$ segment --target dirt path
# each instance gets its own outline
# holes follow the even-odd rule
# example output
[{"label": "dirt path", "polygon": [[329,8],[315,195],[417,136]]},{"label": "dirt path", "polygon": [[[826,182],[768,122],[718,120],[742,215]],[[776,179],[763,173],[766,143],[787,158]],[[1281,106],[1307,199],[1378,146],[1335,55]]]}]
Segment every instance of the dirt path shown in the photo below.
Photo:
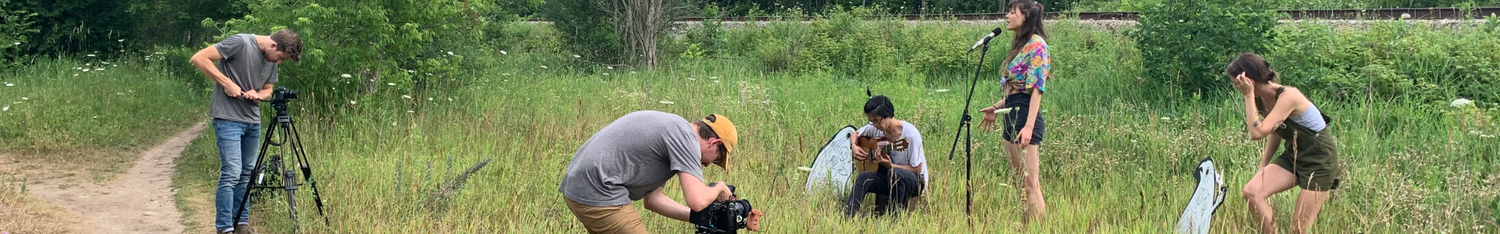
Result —
[{"label": "dirt path", "polygon": [[106,184],[82,183],[72,183],[58,179],[42,181],[35,184],[29,192],[32,196],[63,208],[81,218],[83,222],[77,229],[85,233],[184,233],[184,226],[179,222],[181,215],[175,205],[171,179],[175,171],[174,161],[195,137],[205,129],[205,122],[200,122],[143,152],[126,174]]}]

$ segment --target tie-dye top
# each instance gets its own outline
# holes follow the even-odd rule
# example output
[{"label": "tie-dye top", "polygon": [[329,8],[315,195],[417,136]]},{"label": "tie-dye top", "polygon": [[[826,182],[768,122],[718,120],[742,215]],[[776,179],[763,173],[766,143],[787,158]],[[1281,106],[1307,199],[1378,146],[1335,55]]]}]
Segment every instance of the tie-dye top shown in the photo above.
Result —
[{"label": "tie-dye top", "polygon": [[1041,36],[1037,35],[1032,35],[1029,41],[1007,65],[1004,84],[1009,90],[1013,90],[1024,93],[1028,92],[1030,88],[1045,92],[1045,82],[1050,76],[1050,55],[1047,44]]}]

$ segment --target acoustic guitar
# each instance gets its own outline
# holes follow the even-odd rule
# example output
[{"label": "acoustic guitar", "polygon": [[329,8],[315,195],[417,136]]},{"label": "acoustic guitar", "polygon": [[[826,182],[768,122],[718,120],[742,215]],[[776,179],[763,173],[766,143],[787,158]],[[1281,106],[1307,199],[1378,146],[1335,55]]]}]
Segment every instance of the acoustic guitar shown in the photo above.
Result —
[{"label": "acoustic guitar", "polygon": [[865,136],[859,136],[855,142],[856,146],[864,150],[870,156],[865,160],[853,160],[853,162],[857,172],[877,171],[880,167],[879,163],[876,159],[876,157],[889,157],[893,149],[892,145],[883,140]]}]

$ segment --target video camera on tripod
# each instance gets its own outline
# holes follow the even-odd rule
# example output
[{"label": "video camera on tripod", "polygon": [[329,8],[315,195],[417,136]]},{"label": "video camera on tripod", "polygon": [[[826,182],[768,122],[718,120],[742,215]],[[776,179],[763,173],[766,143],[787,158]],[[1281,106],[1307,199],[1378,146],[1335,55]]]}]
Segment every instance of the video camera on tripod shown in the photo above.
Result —
[{"label": "video camera on tripod", "polygon": [[[280,190],[284,191],[290,220],[294,223],[292,233],[298,233],[295,193],[299,186],[306,185],[311,187],[315,203],[320,215],[324,216],[325,226],[329,223],[323,208],[323,202],[317,188],[317,182],[314,178],[310,164],[299,136],[288,112],[288,103],[298,98],[298,91],[279,86],[273,92],[270,102],[276,112],[275,121],[266,129],[257,158],[257,162],[251,172],[252,177],[250,188],[243,195],[233,220],[240,220],[251,198],[250,192],[260,190],[266,194]],[[271,146],[275,146],[280,154],[270,155],[268,163],[267,155]],[[300,169],[303,181],[297,181],[299,170],[294,169]],[[289,154],[285,159],[282,154]]]},{"label": "video camera on tripod", "polygon": [[[753,210],[749,201],[735,196],[726,201],[716,202],[710,204],[705,208],[700,211],[695,211],[690,213],[689,221],[696,226],[696,233],[703,234],[737,233],[739,229],[759,230],[759,218],[762,214],[757,210]],[[735,186],[726,184],[732,194],[735,190]],[[710,187],[714,186],[718,183],[710,183]]]}]

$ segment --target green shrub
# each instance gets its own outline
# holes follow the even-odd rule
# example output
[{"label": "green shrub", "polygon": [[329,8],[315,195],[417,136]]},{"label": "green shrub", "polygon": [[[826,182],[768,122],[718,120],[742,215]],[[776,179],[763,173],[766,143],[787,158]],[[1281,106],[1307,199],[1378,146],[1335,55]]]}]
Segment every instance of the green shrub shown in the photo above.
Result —
[{"label": "green shrub", "polygon": [[1146,66],[1145,78],[1153,82],[1175,86],[1186,92],[1205,94],[1226,88],[1230,85],[1223,73],[1225,65],[1238,53],[1247,52],[1266,53],[1276,25],[1278,14],[1269,2],[1245,2],[1229,0],[1167,0],[1161,4],[1141,12],[1139,29],[1131,34],[1137,41]]},{"label": "green shrub", "polygon": [[541,14],[547,19],[553,22],[553,26],[562,34],[567,49],[598,62],[614,64],[623,63],[625,55],[621,54],[625,47],[619,35],[615,35],[615,25],[609,17],[602,17],[605,13],[595,8],[590,0],[556,0],[554,1],[546,1],[541,7]]},{"label": "green shrub", "polygon": [[1495,33],[1481,28],[1459,30],[1401,21],[1378,22],[1368,30],[1333,30],[1333,26],[1320,22],[1307,22],[1278,28],[1276,39],[1268,58],[1283,76],[1283,82],[1309,90],[1320,90],[1326,97],[1336,99],[1365,98],[1365,94],[1386,98],[1402,96],[1427,102],[1466,98],[1488,102],[1500,100],[1500,77],[1500,42]]}]

